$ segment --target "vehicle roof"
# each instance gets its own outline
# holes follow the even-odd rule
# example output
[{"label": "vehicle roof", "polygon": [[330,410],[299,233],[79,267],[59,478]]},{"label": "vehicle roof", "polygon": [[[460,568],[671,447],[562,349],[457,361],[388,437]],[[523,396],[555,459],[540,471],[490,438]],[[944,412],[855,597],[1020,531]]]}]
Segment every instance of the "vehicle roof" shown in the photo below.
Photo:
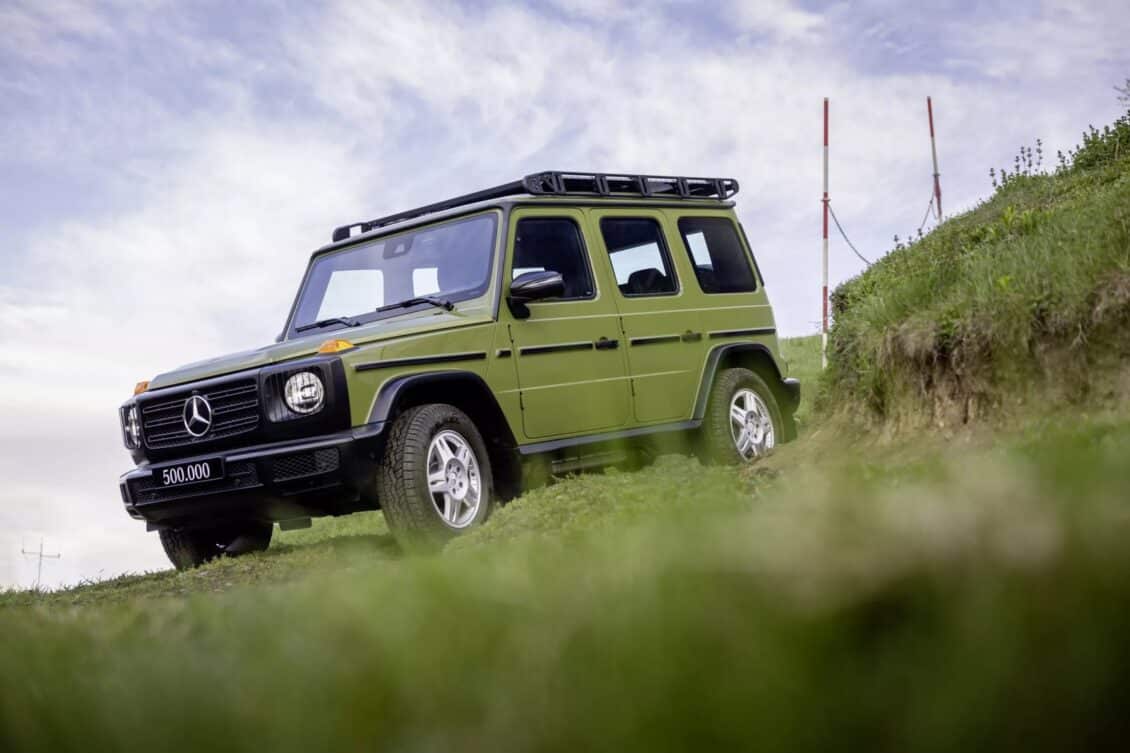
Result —
[{"label": "vehicle roof", "polygon": [[[547,171],[527,175],[522,179],[472,192],[376,219],[352,223],[334,228],[331,243],[318,250],[315,255],[390,233],[491,207],[507,208],[518,203],[542,203],[580,205],[633,205],[660,206],[672,204],[679,206],[696,205],[728,208],[734,206],[727,201],[739,192],[738,180],[731,178],[722,178],[569,171]],[[353,236],[353,229],[361,231]]]},{"label": "vehicle roof", "polygon": [[430,225],[456,217],[475,213],[494,208],[505,210],[517,205],[618,206],[714,209],[731,209],[736,205],[733,201],[704,198],[686,199],[675,199],[668,197],[599,196],[526,194],[518,194],[499,198],[487,199],[425,214],[380,226],[371,230],[320,247],[313,253],[315,257],[329,252],[414,228]]}]

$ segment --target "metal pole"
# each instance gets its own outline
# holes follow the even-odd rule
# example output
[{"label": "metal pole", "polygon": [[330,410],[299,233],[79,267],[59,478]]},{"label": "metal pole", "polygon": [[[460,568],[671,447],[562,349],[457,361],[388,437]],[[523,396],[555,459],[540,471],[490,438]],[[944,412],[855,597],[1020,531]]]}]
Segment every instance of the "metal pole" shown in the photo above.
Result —
[{"label": "metal pole", "polygon": [[823,217],[822,226],[823,230],[822,251],[822,330],[821,359],[822,369],[827,367],[827,348],[829,324],[829,308],[828,291],[829,271],[828,248],[829,202],[829,182],[828,178],[829,170],[828,164],[829,158],[829,99],[825,96],[823,104],[823,190],[822,209]]},{"label": "metal pole", "polygon": [[38,560],[37,573],[37,577],[35,582],[34,589],[38,590],[41,582],[42,568],[44,558],[55,559],[60,559],[61,553],[47,554],[44,553],[44,542],[42,536],[41,539],[38,552],[34,551],[28,551],[21,546],[21,552],[25,555],[36,555]]},{"label": "metal pole", "polygon": [[929,125],[932,154],[935,202],[936,214],[939,221],[941,221],[942,213],[940,177],[936,147],[934,123],[932,105],[932,98],[928,96],[927,101]]}]

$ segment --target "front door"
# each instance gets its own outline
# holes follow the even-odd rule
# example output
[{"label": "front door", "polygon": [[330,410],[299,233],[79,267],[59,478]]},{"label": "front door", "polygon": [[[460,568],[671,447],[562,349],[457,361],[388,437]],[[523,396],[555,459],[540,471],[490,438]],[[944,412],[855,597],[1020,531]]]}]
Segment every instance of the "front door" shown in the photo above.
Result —
[{"label": "front door", "polygon": [[508,261],[506,267],[507,281],[524,272],[540,270],[559,271],[566,285],[563,298],[529,304],[529,318],[516,319],[503,303],[501,318],[507,322],[517,366],[524,430],[527,438],[544,438],[610,431],[625,425],[630,419],[631,395],[616,303],[605,279],[595,274],[585,239],[583,214],[575,209],[519,208],[511,216]]}]

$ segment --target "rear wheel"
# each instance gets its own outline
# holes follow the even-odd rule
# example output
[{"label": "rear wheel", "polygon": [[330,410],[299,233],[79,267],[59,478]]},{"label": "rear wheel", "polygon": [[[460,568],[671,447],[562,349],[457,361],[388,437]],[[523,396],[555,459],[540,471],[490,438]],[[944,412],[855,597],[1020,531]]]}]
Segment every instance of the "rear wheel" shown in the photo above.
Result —
[{"label": "rear wheel", "polygon": [[266,550],[269,546],[273,532],[273,526],[269,523],[244,523],[197,529],[166,529],[159,532],[160,539],[167,556],[178,571],[196,567],[222,555],[233,556]]},{"label": "rear wheel", "polygon": [[700,453],[705,460],[723,463],[747,462],[769,454],[783,436],[784,427],[781,412],[772,390],[755,372],[741,368],[724,369],[716,379],[709,399],[700,439]]},{"label": "rear wheel", "polygon": [[430,404],[409,409],[394,421],[377,475],[378,497],[389,527],[402,545],[416,549],[434,549],[456,535],[483,522],[489,514],[493,500],[493,482],[490,462],[484,441],[474,423],[460,410],[445,404]]}]

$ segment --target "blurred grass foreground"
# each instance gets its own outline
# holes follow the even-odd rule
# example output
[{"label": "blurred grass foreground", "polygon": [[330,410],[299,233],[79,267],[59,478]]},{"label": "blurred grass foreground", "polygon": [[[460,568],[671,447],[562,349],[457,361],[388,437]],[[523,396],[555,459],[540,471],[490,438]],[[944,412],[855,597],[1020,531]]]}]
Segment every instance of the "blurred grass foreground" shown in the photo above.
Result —
[{"label": "blurred grass foreground", "polygon": [[1130,420],[1113,413],[1068,423],[1038,422],[1008,436],[891,444],[859,436],[837,449],[818,437],[800,442],[744,475],[672,455],[639,473],[612,472],[570,479],[531,493],[501,511],[491,523],[436,558],[400,559],[374,517],[338,521],[284,537],[282,546],[264,555],[45,595],[11,594],[0,605],[0,750],[150,749],[155,750],[823,750],[1088,749],[1121,742],[1127,723],[1124,689],[1130,670],[1130,555],[1126,492],[1130,485]]},{"label": "blurred grass foreground", "polygon": [[[311,530],[283,533],[266,554],[215,562],[194,571],[131,576],[52,593],[0,593],[0,751],[137,750],[166,751],[667,751],[919,751],[1124,749],[1130,728],[1130,412],[1127,407],[1130,298],[1120,286],[1130,268],[1125,197],[1130,174],[1120,123],[1090,139],[1055,175],[1011,175],[991,202],[897,252],[840,291],[831,370],[815,386],[819,352],[814,339],[786,342],[782,351],[808,385],[801,440],[745,469],[708,467],[682,456],[665,456],[636,474],[617,471],[565,479],[522,496],[439,556],[404,558],[376,515],[317,522]],[[1053,264],[1060,275],[1028,274],[1024,263]],[[1062,255],[1075,253],[1084,261],[1072,275]],[[931,307],[909,304],[932,285]],[[1065,368],[1072,353],[1087,371]]]}]

